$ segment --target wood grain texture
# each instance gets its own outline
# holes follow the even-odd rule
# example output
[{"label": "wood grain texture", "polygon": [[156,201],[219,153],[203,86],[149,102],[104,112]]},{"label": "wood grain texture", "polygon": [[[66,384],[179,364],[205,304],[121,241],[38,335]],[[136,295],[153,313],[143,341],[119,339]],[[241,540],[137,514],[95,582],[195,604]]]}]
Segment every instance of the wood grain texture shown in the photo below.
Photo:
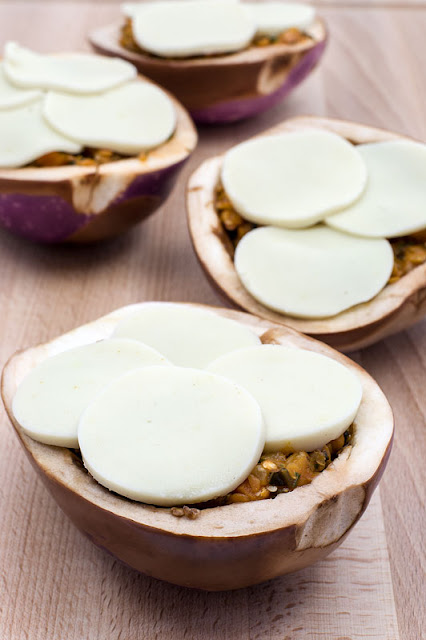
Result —
[{"label": "wood grain texture", "polygon": [[[7,640],[69,640],[183,638],[191,640],[216,638],[292,640],[397,639],[389,569],[379,501],[374,502],[345,545],[322,564],[298,574],[240,592],[219,594],[194,593],[150,580],[118,565],[80,536],[49,497],[26,460],[3,413],[1,418],[0,487],[0,638]],[[221,304],[202,273],[191,247],[184,216],[184,183],[191,172],[204,159],[292,115],[311,114],[350,119],[385,128],[426,140],[426,75],[424,71],[426,16],[423,6],[389,9],[378,0],[363,10],[338,0],[320,10],[330,25],[331,42],[322,65],[287,101],[254,120],[231,126],[200,129],[201,141],[167,204],[146,223],[116,241],[92,247],[43,247],[24,242],[4,232],[0,232],[0,360],[2,364],[13,351],[51,338],[122,305],[141,300],[163,299]],[[393,405],[397,428],[394,450],[380,489],[384,523],[400,639],[419,640],[425,627],[424,592],[424,541],[422,517],[426,468],[424,464],[426,405],[424,386],[426,359],[426,321],[410,330],[353,355],[377,379]],[[0,47],[9,38],[45,51],[88,48],[84,34],[96,25],[107,24],[117,17],[117,2],[17,0],[0,3]],[[311,611],[318,626],[309,629]]]},{"label": "wood grain texture", "polygon": [[[145,577],[123,566],[96,548],[76,531],[39,486],[32,509],[27,511],[28,519],[24,531],[14,541],[14,553],[20,556],[20,570],[7,575],[4,584],[10,595],[9,606],[3,620],[8,638],[38,640],[76,639],[93,640],[171,639],[176,640],[222,640],[226,638],[285,640],[399,640],[379,494],[374,497],[364,517],[342,547],[322,562],[300,572],[253,587],[231,592],[209,593],[180,588]],[[46,532],[40,529],[40,513],[49,518],[52,540],[46,540]],[[28,469],[28,480],[33,483],[33,471]],[[28,636],[23,631],[23,623],[28,625]],[[34,547],[40,549],[36,558],[33,553]],[[49,572],[44,571],[47,565],[53,567]],[[359,548],[366,548],[360,557]]]}]

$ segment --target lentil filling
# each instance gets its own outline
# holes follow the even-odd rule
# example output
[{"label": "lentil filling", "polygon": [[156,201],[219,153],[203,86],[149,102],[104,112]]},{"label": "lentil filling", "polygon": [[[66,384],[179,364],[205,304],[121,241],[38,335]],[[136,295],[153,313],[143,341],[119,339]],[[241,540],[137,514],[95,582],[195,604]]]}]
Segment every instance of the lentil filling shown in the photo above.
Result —
[{"label": "lentil filling", "polygon": [[[286,30],[276,37],[262,36],[258,36],[253,39],[251,46],[256,47],[262,47],[277,44],[295,45],[305,41],[310,41],[312,38],[298,29],[294,27]],[[119,43],[122,47],[134,53],[140,53],[154,57],[160,57],[145,50],[139,46],[135,40],[132,28],[132,18],[127,18],[121,28]],[[207,55],[201,57],[216,57],[213,55]]]},{"label": "lentil filling", "polygon": [[339,437],[319,449],[312,452],[300,451],[290,454],[278,452],[263,455],[246,480],[234,490],[225,496],[200,506],[218,506],[228,504],[254,501],[274,498],[281,493],[288,493],[301,486],[310,484],[315,477],[330,465],[333,460],[339,455],[346,446],[351,444],[353,437],[353,425]]},{"label": "lentil filling", "polygon": [[[393,268],[388,284],[391,284],[397,281],[416,267],[426,261],[426,230],[404,237],[390,239],[394,255],[394,263]],[[222,185],[220,184],[215,188],[214,204],[216,212],[222,225],[228,239],[229,239],[228,248],[232,256],[238,243],[245,234],[259,226],[246,220],[238,213],[234,209]]]},{"label": "lentil filling", "polygon": [[59,151],[50,152],[38,158],[26,166],[43,168],[73,165],[84,166],[95,166],[120,160],[126,157],[107,149],[84,148],[81,154],[71,154]]},{"label": "lentil filling", "polygon": [[[258,463],[244,481],[235,489],[226,495],[203,503],[191,506],[171,507],[171,514],[176,517],[196,518],[202,509],[218,507],[235,503],[241,503],[275,498],[278,494],[291,492],[298,487],[310,484],[314,478],[327,468],[346,447],[352,444],[354,430],[352,425],[338,438],[329,442],[323,447],[312,452],[300,451],[289,454],[278,452],[262,455]],[[82,461],[81,452],[74,448],[71,452],[73,461],[76,465],[87,473]]]}]

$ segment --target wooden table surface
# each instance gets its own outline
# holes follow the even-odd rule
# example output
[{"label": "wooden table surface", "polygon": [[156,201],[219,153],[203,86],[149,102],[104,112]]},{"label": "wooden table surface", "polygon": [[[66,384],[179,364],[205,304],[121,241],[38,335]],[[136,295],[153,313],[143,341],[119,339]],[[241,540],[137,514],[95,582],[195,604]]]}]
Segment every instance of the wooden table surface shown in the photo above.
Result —
[{"label": "wooden table surface", "polygon": [[[301,574],[237,592],[214,594],[192,592],[155,581],[123,567],[90,544],[63,515],[34,474],[6,418],[1,414],[0,489],[0,640],[75,640],[157,638],[235,638],[354,640],[358,638],[421,640],[425,628],[424,557],[425,420],[426,320],[411,329],[352,355],[377,379],[390,400],[396,419],[396,437],[392,455],[375,501],[350,540],[365,563],[361,570],[367,573],[375,558],[373,538],[382,535],[387,549],[385,560],[390,565],[388,597],[393,599],[396,624],[389,623],[386,633],[360,632],[357,619],[368,612],[368,597],[361,608],[356,599],[359,582],[353,585],[354,617],[349,615],[338,636],[330,631],[334,604],[318,615],[318,632],[304,632],[295,612],[290,629],[280,608],[286,585],[295,585]],[[426,141],[426,3],[422,0],[321,0],[316,3],[330,27],[331,42],[320,68],[282,104],[254,120],[230,126],[201,128],[199,146],[182,173],[179,182],[165,206],[148,221],[121,238],[102,245],[81,247],[37,246],[1,231],[0,236],[1,311],[0,318],[0,364],[17,349],[44,341],[122,305],[148,299],[192,301],[223,305],[202,273],[191,246],[185,221],[184,186],[189,174],[206,158],[284,119],[302,113],[344,118],[405,133]],[[12,39],[41,51],[88,49],[85,35],[90,28],[119,18],[118,2],[3,0],[0,4],[0,44]],[[383,508],[384,531],[366,530],[369,521]],[[352,552],[345,546],[331,562],[340,561],[338,555]]]}]

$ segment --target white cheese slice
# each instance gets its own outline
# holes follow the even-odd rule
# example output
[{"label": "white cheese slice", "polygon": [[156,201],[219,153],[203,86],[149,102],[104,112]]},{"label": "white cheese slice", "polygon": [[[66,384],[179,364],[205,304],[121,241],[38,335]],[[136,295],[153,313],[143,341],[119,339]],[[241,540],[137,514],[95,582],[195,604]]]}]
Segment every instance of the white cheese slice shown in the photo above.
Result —
[{"label": "white cheese slice", "polygon": [[26,165],[42,155],[54,151],[61,151],[75,154],[80,152],[82,148],[80,144],[64,136],[52,129],[44,119],[42,113],[42,99],[38,99],[26,105],[0,111],[0,168],[16,168]]},{"label": "white cheese slice", "polygon": [[360,196],[365,187],[367,175],[363,160],[354,146],[336,134],[318,130],[305,131],[260,137],[236,146],[225,154],[221,175],[224,188],[234,207],[243,217],[253,222],[293,228],[302,228],[314,224],[330,214],[350,204]]},{"label": "white cheese slice", "polygon": [[356,237],[320,225],[306,230],[289,230],[270,227],[257,228],[247,234],[237,246],[235,256],[235,268],[243,284],[252,296],[267,307],[292,316],[310,318],[319,318],[332,316],[357,304],[370,300],[386,285],[393,268],[393,252],[388,240]]},{"label": "white cheese slice", "polygon": [[132,499],[161,506],[197,503],[224,495],[239,485],[249,474],[258,461],[264,445],[265,430],[259,405],[247,391],[229,380],[201,370],[176,367],[150,367],[124,375],[115,381],[96,397],[84,413],[79,424],[78,439],[85,466],[97,481],[109,489]]},{"label": "white cheese slice", "polygon": [[266,427],[265,452],[283,451],[286,453],[301,450],[310,451],[320,448],[330,441],[340,436],[353,422],[362,399],[362,388],[359,380],[351,371],[341,364],[323,355],[304,350],[275,345],[264,345],[237,351],[223,356],[209,366],[208,370],[231,379],[248,390],[260,404]]},{"label": "white cheese slice", "polygon": [[34,439],[47,444],[70,447],[78,447],[77,432],[78,422],[83,411],[96,394],[115,378],[130,370],[146,366],[169,364],[166,359],[154,350],[135,341],[122,339],[98,342],[66,351],[45,360],[30,372],[18,388],[13,400],[12,410],[16,419],[24,431]]},{"label": "white cheese slice", "polygon": [[356,147],[363,158],[368,170],[368,182],[366,190],[359,200],[343,211],[330,217],[325,221],[333,228],[359,235],[371,237],[398,237],[426,228],[426,145],[414,142],[401,140],[394,140],[385,142],[360,145]]},{"label": "white cheese slice", "polygon": [[117,326],[114,333],[114,337],[126,337],[140,341],[154,348],[165,355],[173,364],[185,367],[192,367],[203,368],[219,356],[230,351],[244,347],[260,344],[260,339],[248,328],[236,322],[206,310],[179,304],[158,302],[144,303],[140,310],[121,321]]},{"label": "white cheese slice", "polygon": [[301,31],[306,31],[312,24],[315,18],[316,13],[314,8],[309,5],[289,2],[261,2],[257,3],[243,3],[257,27],[257,34],[266,36],[275,37],[290,28],[297,28]]},{"label": "white cheese slice", "polygon": [[34,52],[13,42],[9,42],[5,45],[4,54],[4,70],[9,80],[18,86],[28,88],[62,90],[79,94],[88,94],[105,91],[135,78],[137,74],[136,68],[128,62],[117,58],[110,58],[97,55],[80,53],[47,55]]},{"label": "white cheese slice", "polygon": [[160,2],[148,3],[134,12],[132,27],[134,37],[138,45],[148,51],[162,57],[181,57],[232,52],[245,48],[251,41],[255,33],[255,24],[246,12],[243,5],[233,0],[179,0],[179,2],[166,0]]},{"label": "white cheese slice", "polygon": [[121,11],[124,16],[128,18],[133,18],[135,14],[145,6],[146,6],[146,3],[140,2],[127,2],[122,4],[121,5]]},{"label": "white cheese slice", "polygon": [[36,100],[42,96],[42,90],[27,90],[16,86],[9,81],[4,72],[3,63],[0,63],[0,110],[14,108],[28,104]]},{"label": "white cheese slice", "polygon": [[157,146],[163,143],[172,135],[176,125],[176,114],[172,103],[164,91],[150,83],[136,80],[99,95],[81,96],[56,92],[49,92],[46,97],[44,107],[45,118],[54,129],[86,146],[107,148],[119,153],[132,155]]}]

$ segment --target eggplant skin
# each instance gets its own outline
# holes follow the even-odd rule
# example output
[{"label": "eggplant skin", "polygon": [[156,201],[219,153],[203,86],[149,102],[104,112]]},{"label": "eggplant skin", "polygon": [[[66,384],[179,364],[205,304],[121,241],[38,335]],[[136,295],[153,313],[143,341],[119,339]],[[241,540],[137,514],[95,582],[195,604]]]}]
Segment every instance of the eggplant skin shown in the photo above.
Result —
[{"label": "eggplant skin", "polygon": [[281,74],[286,65],[289,69],[288,73],[279,86],[272,93],[227,98],[209,106],[194,108],[189,107],[191,115],[196,122],[201,124],[230,123],[256,116],[269,109],[284,99],[306,78],[319,62],[326,47],[326,40],[318,43],[308,51],[292,66],[289,60],[279,64],[275,62],[275,67],[281,67]]},{"label": "eggplant skin", "polygon": [[[105,200],[105,208],[97,212],[83,211],[76,209],[74,202],[81,199],[76,191],[80,189],[87,191],[89,181],[99,194],[103,189],[107,195],[112,175],[98,177],[97,173],[86,174],[84,183],[63,179],[60,183],[47,180],[41,175],[37,185],[24,180],[15,182],[13,186],[4,184],[0,176],[0,225],[11,232],[37,242],[48,243],[76,242],[80,243],[97,241],[118,235],[146,218],[157,210],[165,201],[172,189],[185,160],[181,160],[170,166],[152,172],[129,176],[130,183],[111,201]],[[36,169],[44,174],[55,169]],[[2,186],[5,190],[14,189],[10,192],[2,193]]]},{"label": "eggplant skin", "polygon": [[337,360],[352,370],[360,379],[363,389],[363,399],[354,423],[354,441],[311,483],[271,500],[234,504],[202,510],[196,519],[174,517],[169,509],[144,505],[121,497],[100,486],[84,469],[80,461],[71,450],[38,443],[24,434],[14,418],[11,408],[17,386],[32,368],[47,357],[71,347],[109,337],[120,320],[139,306],[132,304],[44,344],[16,354],[7,363],[2,375],[2,398],[14,430],[31,463],[58,504],[80,530],[99,547],[140,572],[178,585],[212,591],[235,589],[259,583],[303,568],[325,557],[341,543],[365,510],[372,494],[385,468],[391,447],[394,427],[391,408],[376,382],[359,366],[337,351],[288,327],[284,327],[248,314],[223,308],[205,307],[222,315],[247,325],[259,335],[264,343],[271,342],[316,351]]},{"label": "eggplant skin", "polygon": [[[0,169],[0,227],[33,241],[44,243],[82,243],[95,242],[121,234],[153,213],[164,203],[171,191],[183,165],[197,145],[198,138],[195,126],[187,111],[173,95],[162,89],[172,102],[176,113],[176,128],[169,140],[144,154],[141,158],[132,157],[103,164],[87,166],[69,165],[50,167],[26,167],[15,169]],[[151,82],[148,78],[139,77],[142,82]]]},{"label": "eggplant skin", "polygon": [[327,27],[321,18],[317,18],[306,33],[311,37],[296,45],[278,44],[262,47],[253,46],[235,53],[213,56],[182,58],[161,58],[138,51],[131,51],[120,44],[121,24],[113,24],[93,30],[88,36],[94,49],[101,54],[120,57],[134,64],[139,71],[172,92],[189,111],[194,120],[199,123],[220,124],[234,122],[258,115],[282,100],[307,77],[320,61],[328,41]]},{"label": "eggplant skin", "polygon": [[[370,301],[355,306],[331,317],[319,319],[296,318],[269,309],[253,298],[243,286],[234,266],[232,245],[214,206],[216,189],[219,185],[223,156],[216,156],[205,160],[190,176],[187,187],[187,217],[192,243],[199,261],[213,287],[226,299],[238,308],[279,325],[286,325],[320,340],[341,351],[348,352],[371,345],[386,337],[409,327],[424,317],[426,310],[426,262],[417,266],[398,280],[389,284]],[[400,134],[349,121],[311,116],[297,116],[283,121],[258,135],[282,134],[314,128],[336,133],[355,145],[401,139],[412,140]]]}]

